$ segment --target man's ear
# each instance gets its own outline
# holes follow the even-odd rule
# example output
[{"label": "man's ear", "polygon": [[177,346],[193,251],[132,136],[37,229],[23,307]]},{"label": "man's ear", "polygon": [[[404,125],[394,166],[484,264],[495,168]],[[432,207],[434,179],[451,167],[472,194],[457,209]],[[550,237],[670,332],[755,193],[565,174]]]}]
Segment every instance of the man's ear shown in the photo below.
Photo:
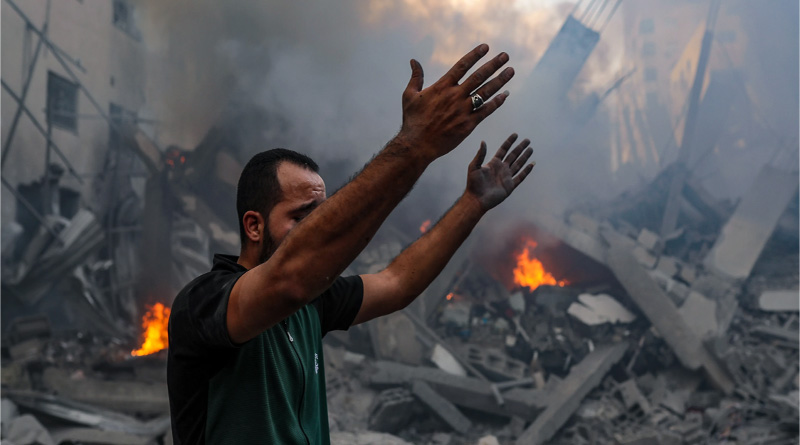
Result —
[{"label": "man's ear", "polygon": [[252,242],[258,244],[264,239],[266,228],[266,224],[263,216],[259,212],[250,210],[243,215],[243,225],[246,237]]}]

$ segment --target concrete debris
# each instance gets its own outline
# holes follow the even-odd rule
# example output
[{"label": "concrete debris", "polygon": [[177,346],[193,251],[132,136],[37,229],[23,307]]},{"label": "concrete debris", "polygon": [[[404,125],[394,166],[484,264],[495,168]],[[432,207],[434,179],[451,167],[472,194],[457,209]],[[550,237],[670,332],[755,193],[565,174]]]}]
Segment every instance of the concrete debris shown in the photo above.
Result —
[{"label": "concrete debris", "polygon": [[486,376],[491,380],[496,381],[512,380],[522,378],[526,373],[528,368],[526,364],[518,360],[509,357],[500,350],[492,348],[481,348],[471,345],[467,345],[465,349],[465,355],[471,364],[481,371]]},{"label": "concrete debris", "polygon": [[734,279],[746,279],[750,273],[776,227],[781,216],[798,189],[798,173],[781,170],[765,164],[751,188],[742,198],[734,213],[723,228],[717,241],[711,249],[704,261],[705,266]]},{"label": "concrete debris", "polygon": [[621,360],[628,347],[628,343],[621,343],[598,348],[572,369],[566,378],[547,394],[547,407],[522,434],[515,442],[520,445],[527,444],[541,444],[550,439],[567,421],[577,409],[585,396],[599,383],[614,364]]},{"label": "concrete debris", "polygon": [[412,383],[412,393],[437,416],[446,423],[449,427],[458,432],[464,434],[471,428],[472,424],[470,420],[466,417],[450,402],[436,393],[429,385],[422,381],[417,380]]},{"label": "concrete debris", "polygon": [[386,445],[412,445],[412,444],[396,436],[389,434],[370,431],[361,431],[357,432],[335,432],[331,433],[331,445],[371,445],[375,444]]},{"label": "concrete debris", "polygon": [[620,235],[609,232],[604,232],[609,243],[608,260],[609,267],[634,301],[658,330],[683,364],[690,369],[704,368],[713,384],[726,393],[731,393],[735,387],[726,372],[704,346],[701,338],[696,335],[681,316],[678,310],[658,284],[637,264],[637,260],[623,248],[617,239]]},{"label": "concrete debris", "polygon": [[567,312],[584,323],[591,326],[607,323],[629,323],[635,320],[636,316],[628,310],[612,297],[606,294],[591,295],[589,294],[580,294],[578,297],[579,302],[574,303],[568,308]]},{"label": "concrete debris", "polygon": [[440,369],[451,374],[464,377],[467,377],[467,372],[455,358],[445,349],[438,343],[434,347],[431,357],[431,361]]},{"label": "concrete debris", "polygon": [[382,432],[395,432],[406,426],[413,415],[413,408],[415,405],[415,401],[408,390],[403,388],[391,388],[381,392],[376,399],[374,405],[370,410],[369,421],[369,429]]},{"label": "concrete debris", "polygon": [[[657,175],[651,183],[606,202],[595,200],[565,210],[565,219],[537,211],[508,241],[483,243],[472,235],[423,294],[404,311],[325,336],[324,353],[332,444],[408,444],[445,445],[514,443],[663,445],[692,444],[797,443],[800,381],[800,321],[797,174],[765,166],[737,206],[713,197],[685,165],[672,164]],[[164,351],[140,358],[130,356],[139,340],[142,295],[167,295],[209,267],[210,252],[238,250],[238,236],[228,220],[240,162],[223,128],[212,130],[194,151],[175,148],[164,154],[137,128],[128,128],[124,136],[150,173],[143,191],[130,191],[131,201],[90,210],[81,207],[78,193],[61,188],[56,210],[33,215],[46,194],[43,181],[18,187],[19,218],[3,227],[2,284],[4,300],[2,347],[2,444],[41,443],[131,444],[170,443]],[[419,233],[390,222],[348,268],[344,275],[374,273],[385,268]],[[596,34],[570,16],[558,40],[535,70],[540,74],[571,45],[588,42],[568,69],[576,75]],[[522,239],[536,241],[535,257],[554,278],[532,289],[513,283],[514,261]],[[720,96],[721,74],[714,74],[705,101]],[[600,100],[579,97],[580,114]],[[551,98],[565,97],[570,75]],[[142,243],[149,255],[132,254]]]},{"label": "concrete debris", "polygon": [[90,428],[68,428],[66,429],[61,429],[54,433],[53,436],[57,443],[78,443],[88,445],[148,445],[153,443],[153,439],[136,435],[118,432],[108,431],[103,431]]},{"label": "concrete debris", "polygon": [[54,441],[50,434],[34,416],[30,414],[25,414],[11,420],[8,424],[4,426],[4,440],[16,445],[54,445],[58,442]]},{"label": "concrete debris", "polygon": [[649,251],[654,251],[658,250],[661,245],[661,238],[657,234],[646,229],[642,229],[639,234],[637,238],[637,242],[642,246]]}]

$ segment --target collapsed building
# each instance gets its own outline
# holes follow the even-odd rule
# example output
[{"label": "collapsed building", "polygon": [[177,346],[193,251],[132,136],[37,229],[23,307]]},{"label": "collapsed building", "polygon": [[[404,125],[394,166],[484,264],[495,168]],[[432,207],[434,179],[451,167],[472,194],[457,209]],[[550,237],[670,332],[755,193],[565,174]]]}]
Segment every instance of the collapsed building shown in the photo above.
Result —
[{"label": "collapsed building", "polygon": [[[716,197],[697,174],[699,163],[714,149],[737,135],[727,129],[749,122],[740,107],[749,100],[735,68],[717,69],[708,61],[720,39],[719,0],[712,1],[706,19],[679,59],[670,95],[683,97],[680,118],[653,91],[657,63],[627,69],[604,91],[576,98],[571,87],[622,1],[578,1],[528,79],[529,100],[546,105],[532,119],[539,147],[554,147],[582,137],[568,132],[546,131],[565,119],[582,127],[597,117],[602,101],[618,95],[614,163],[629,157],[670,159],[646,182],[611,199],[572,204],[563,214],[542,213],[507,224],[508,231],[477,230],[436,280],[408,309],[326,337],[324,350],[331,429],[334,443],[523,444],[610,444],[797,443],[800,375],[797,141],[762,165],[736,203]],[[37,45],[19,90],[3,79],[4,90],[14,103],[13,123],[4,129],[3,159],[15,153],[14,128],[23,118],[46,141],[45,174],[32,180],[2,183],[16,204],[12,223],[3,226],[2,437],[12,444],[52,443],[125,444],[171,443],[164,368],[169,295],[210,267],[210,252],[237,252],[238,235],[230,217],[238,174],[249,155],[247,144],[264,137],[258,127],[268,120],[277,128],[285,124],[273,113],[240,105],[208,131],[196,148],[160,147],[144,119],[115,103],[107,111],[75,72],[87,69],[48,37],[49,3],[41,27],[12,0],[5,0],[4,11],[22,21]],[[82,178],[60,132],[80,118],[73,95],[84,94],[105,124],[109,142],[100,183],[102,205],[87,206]],[[390,222],[344,274],[378,272],[431,223],[417,227],[398,217]],[[41,46],[52,53],[63,76],[48,73],[44,124],[25,99]],[[625,16],[636,20],[636,53],[649,58],[655,23],[633,5]],[[113,29],[136,42],[137,31],[128,2],[109,3]],[[679,130],[663,130],[679,120]]]}]

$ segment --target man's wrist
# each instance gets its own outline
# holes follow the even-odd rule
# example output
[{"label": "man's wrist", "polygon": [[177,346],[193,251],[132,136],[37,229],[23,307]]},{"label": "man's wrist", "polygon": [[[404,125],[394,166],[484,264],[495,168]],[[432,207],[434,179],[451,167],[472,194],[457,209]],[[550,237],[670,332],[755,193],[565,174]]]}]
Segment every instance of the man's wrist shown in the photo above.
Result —
[{"label": "man's wrist", "polygon": [[483,216],[489,209],[485,207],[478,196],[466,189],[459,200],[464,207],[463,207],[468,214],[477,216],[479,218]]},{"label": "man's wrist", "polygon": [[395,154],[405,156],[416,163],[425,167],[438,158],[436,147],[431,147],[429,142],[424,138],[411,134],[412,132],[402,128],[399,133],[388,143],[386,148],[391,150]]}]

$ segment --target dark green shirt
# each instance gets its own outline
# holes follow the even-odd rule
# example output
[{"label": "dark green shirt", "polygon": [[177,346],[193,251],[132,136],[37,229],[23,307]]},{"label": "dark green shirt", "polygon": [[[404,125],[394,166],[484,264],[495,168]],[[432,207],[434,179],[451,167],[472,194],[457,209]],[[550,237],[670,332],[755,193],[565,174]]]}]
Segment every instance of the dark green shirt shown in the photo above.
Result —
[{"label": "dark green shirt", "polygon": [[225,322],[228,298],[235,281],[246,271],[233,256],[215,255],[213,270],[192,281],[178,295],[173,304],[169,325],[168,381],[174,443],[287,444],[329,444],[325,380],[321,338],[330,330],[347,329],[352,323],[360,307],[363,296],[363,285],[359,277],[340,278],[322,295],[280,323],[242,345],[236,345],[231,342]]}]

